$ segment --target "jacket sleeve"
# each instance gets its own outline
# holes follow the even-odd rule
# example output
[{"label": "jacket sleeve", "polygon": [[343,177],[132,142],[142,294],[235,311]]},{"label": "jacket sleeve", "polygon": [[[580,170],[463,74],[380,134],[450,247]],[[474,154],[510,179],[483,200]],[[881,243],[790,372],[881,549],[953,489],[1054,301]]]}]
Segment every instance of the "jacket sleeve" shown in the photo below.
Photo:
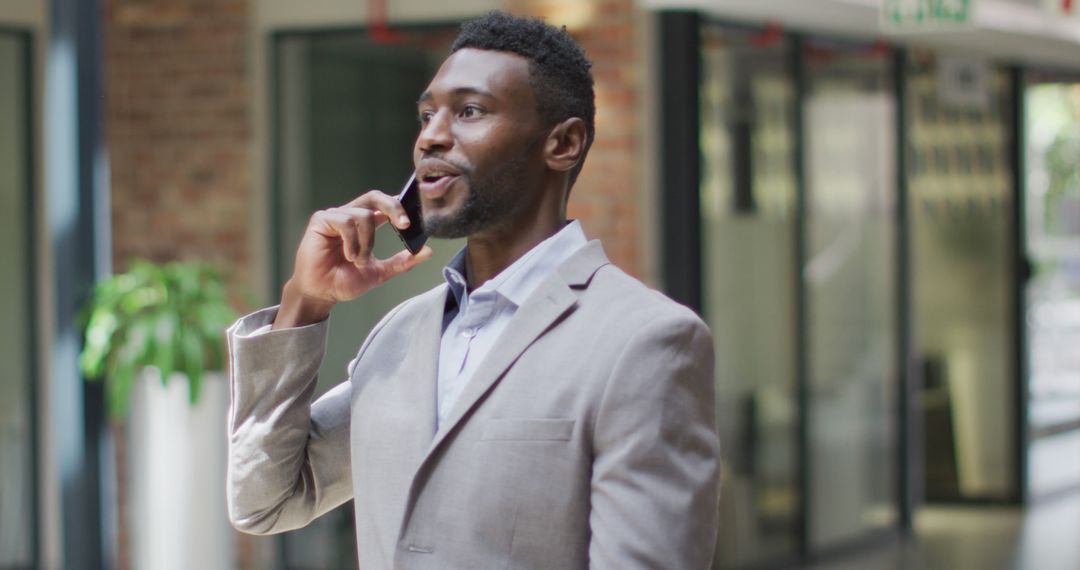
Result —
[{"label": "jacket sleeve", "polygon": [[594,462],[591,482],[590,543],[590,567],[604,569],[635,569],[639,568],[704,570],[711,566],[718,528],[719,472],[719,445],[715,425],[714,355],[711,337],[705,324],[688,311],[683,311],[654,320],[634,334],[617,360],[601,400],[593,429]]},{"label": "jacket sleeve", "polygon": [[318,370],[321,364],[328,327],[327,321],[300,328],[261,332],[262,328],[272,323],[277,307],[262,310],[240,319],[228,331],[231,400],[228,415],[228,434],[227,504],[231,522],[238,530],[258,534],[282,532],[300,527],[352,497],[349,445],[350,404],[350,381],[343,382],[312,403]]}]

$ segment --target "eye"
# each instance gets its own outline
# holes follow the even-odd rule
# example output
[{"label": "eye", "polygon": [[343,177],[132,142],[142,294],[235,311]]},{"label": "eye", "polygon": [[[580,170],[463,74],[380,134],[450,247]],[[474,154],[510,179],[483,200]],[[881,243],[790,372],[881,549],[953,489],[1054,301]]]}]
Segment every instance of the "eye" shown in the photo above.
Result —
[{"label": "eye", "polygon": [[421,125],[425,125],[429,122],[434,113],[429,110],[424,110],[419,112],[417,117],[418,121]]},{"label": "eye", "polygon": [[470,104],[465,106],[460,112],[460,116],[467,119],[471,118],[475,118],[481,115],[483,111],[479,106]]}]

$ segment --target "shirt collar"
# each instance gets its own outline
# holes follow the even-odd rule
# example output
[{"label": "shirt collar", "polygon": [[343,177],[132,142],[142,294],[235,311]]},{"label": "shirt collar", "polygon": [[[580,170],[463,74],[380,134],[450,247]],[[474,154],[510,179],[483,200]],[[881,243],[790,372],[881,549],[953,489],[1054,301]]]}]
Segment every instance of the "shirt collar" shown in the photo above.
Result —
[{"label": "shirt collar", "polygon": [[[484,291],[493,291],[520,307],[541,282],[546,277],[587,242],[579,221],[573,220],[568,223],[558,232],[536,245],[500,273],[475,289],[473,293]],[[459,306],[466,291],[467,281],[465,277],[465,258],[466,248],[462,248],[443,270],[444,277]]]}]

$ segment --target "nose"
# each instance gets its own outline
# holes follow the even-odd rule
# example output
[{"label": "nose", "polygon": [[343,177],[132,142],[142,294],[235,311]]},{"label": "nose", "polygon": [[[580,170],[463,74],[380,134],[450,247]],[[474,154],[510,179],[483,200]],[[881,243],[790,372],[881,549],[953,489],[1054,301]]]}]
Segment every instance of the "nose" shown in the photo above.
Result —
[{"label": "nose", "polygon": [[417,147],[422,153],[426,154],[435,151],[445,150],[452,146],[452,138],[450,130],[450,112],[446,109],[442,109],[430,116],[426,124],[422,125],[417,141]]}]

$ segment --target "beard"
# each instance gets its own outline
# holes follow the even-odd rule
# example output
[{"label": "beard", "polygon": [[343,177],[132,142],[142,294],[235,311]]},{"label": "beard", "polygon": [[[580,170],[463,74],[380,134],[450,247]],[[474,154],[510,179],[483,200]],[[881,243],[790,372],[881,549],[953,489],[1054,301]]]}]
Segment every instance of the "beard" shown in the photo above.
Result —
[{"label": "beard", "polygon": [[467,184],[468,192],[462,205],[455,211],[444,215],[424,214],[423,221],[425,233],[434,238],[449,239],[463,238],[481,232],[499,228],[503,224],[509,223],[515,211],[524,206],[523,198],[517,190],[522,183],[521,177],[528,171],[524,152],[506,161],[485,176],[476,176],[473,170],[453,162],[461,173],[459,182]]}]

